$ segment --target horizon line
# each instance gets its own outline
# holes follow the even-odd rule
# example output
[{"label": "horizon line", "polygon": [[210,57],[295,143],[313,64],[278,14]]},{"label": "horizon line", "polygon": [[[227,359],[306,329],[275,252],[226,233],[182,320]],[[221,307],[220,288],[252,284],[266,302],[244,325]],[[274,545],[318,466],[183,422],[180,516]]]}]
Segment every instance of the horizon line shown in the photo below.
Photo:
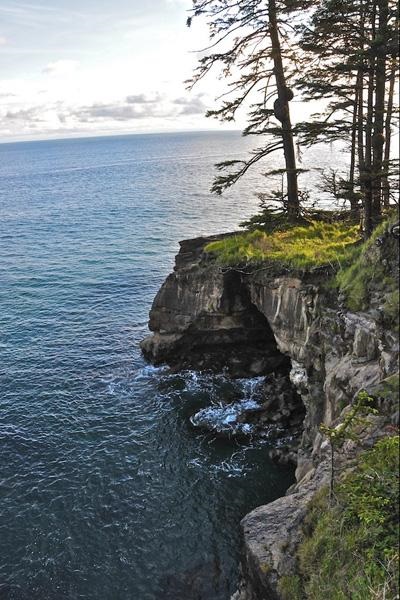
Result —
[{"label": "horizon line", "polygon": [[128,137],[142,135],[167,135],[191,133],[225,133],[229,132],[236,133],[241,133],[242,129],[179,129],[175,130],[164,130],[144,132],[140,131],[127,133],[109,133],[77,135],[68,135],[64,137],[49,137],[33,139],[5,140],[0,140],[0,145],[26,143],[47,142],[52,141],[56,142],[58,141],[79,140],[118,137]]}]

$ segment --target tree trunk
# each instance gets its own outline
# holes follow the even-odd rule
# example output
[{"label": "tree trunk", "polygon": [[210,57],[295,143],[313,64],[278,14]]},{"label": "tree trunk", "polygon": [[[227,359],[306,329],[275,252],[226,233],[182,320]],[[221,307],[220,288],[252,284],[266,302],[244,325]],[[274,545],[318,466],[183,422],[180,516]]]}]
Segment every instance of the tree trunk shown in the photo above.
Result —
[{"label": "tree trunk", "polygon": [[394,58],[391,64],[391,68],[389,78],[389,87],[387,107],[385,123],[385,136],[384,159],[383,167],[385,171],[382,182],[382,201],[385,208],[389,207],[390,188],[389,184],[388,173],[390,157],[391,135],[391,124],[393,109],[394,90],[396,77],[396,62]]},{"label": "tree trunk", "polygon": [[366,67],[365,60],[363,56],[364,50],[365,26],[365,16],[362,4],[361,2],[360,23],[360,38],[361,42],[360,47],[360,51],[363,58],[361,64],[359,65],[356,82],[358,90],[358,100],[357,123],[357,142],[358,164],[361,193],[365,193],[365,164],[364,141],[364,76]]},{"label": "tree trunk", "polygon": [[371,65],[372,59],[370,62],[368,92],[366,125],[365,130],[365,158],[364,201],[364,234],[366,238],[370,237],[373,229],[372,218],[372,133],[373,111],[374,74],[374,70]]},{"label": "tree trunk", "polygon": [[[364,234],[365,238],[369,238],[373,230],[372,211],[372,137],[374,111],[374,99],[375,77],[375,58],[371,53],[368,62],[368,85],[367,108],[365,131],[365,167],[364,200]],[[375,39],[376,4],[374,3],[371,21],[371,40]]]},{"label": "tree trunk", "polygon": [[357,134],[358,128],[357,126],[358,122],[357,120],[358,116],[359,102],[358,98],[359,94],[359,85],[358,83],[359,75],[357,75],[357,80],[355,92],[352,123],[351,142],[350,172],[349,173],[349,196],[351,211],[356,213],[358,209],[358,202],[355,196],[354,190],[355,182],[355,174],[356,154]]},{"label": "tree trunk", "polygon": [[385,87],[386,89],[386,58],[387,50],[386,46],[388,38],[388,0],[378,0],[379,14],[377,37],[380,41],[380,45],[375,50],[377,54],[376,63],[376,75],[375,114],[372,142],[373,148],[372,180],[373,218],[375,224],[381,215],[381,198],[382,176],[384,137]]},{"label": "tree trunk", "polygon": [[[364,75],[364,65],[362,65],[360,69],[361,73],[359,84],[358,98],[357,131],[357,143],[358,165],[360,189],[365,201],[365,182],[366,172],[364,148]],[[360,222],[360,228],[362,232],[365,227],[365,223]],[[365,210],[364,212],[364,220],[365,218]]]},{"label": "tree trunk", "polygon": [[281,122],[287,184],[288,202],[288,218],[292,221],[296,220],[299,214],[299,202],[295,150],[290,116],[289,103],[293,96],[292,92],[287,88],[283,65],[279,31],[277,20],[277,12],[275,0],[268,0],[269,30],[272,46],[272,54],[274,66],[274,73],[278,95],[278,99],[274,102],[274,112],[277,119]]}]

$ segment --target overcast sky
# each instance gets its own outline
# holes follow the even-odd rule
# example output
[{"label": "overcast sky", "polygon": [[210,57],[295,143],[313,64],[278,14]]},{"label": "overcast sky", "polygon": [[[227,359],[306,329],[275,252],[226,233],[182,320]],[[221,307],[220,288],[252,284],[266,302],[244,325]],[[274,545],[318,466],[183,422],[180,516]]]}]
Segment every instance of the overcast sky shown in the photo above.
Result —
[{"label": "overcast sky", "polygon": [[205,119],[204,113],[216,94],[217,81],[209,80],[190,93],[185,89],[184,80],[190,77],[197,60],[196,52],[207,44],[207,30],[199,21],[189,30],[185,24],[192,0],[0,0],[0,141],[132,132],[192,129],[208,129],[221,126],[213,120]]}]

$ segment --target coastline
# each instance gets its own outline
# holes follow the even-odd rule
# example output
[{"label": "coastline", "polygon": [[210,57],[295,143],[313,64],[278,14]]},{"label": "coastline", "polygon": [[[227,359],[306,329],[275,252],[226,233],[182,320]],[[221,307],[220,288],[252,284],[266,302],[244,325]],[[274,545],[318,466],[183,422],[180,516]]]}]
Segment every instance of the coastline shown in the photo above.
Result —
[{"label": "coastline", "polygon": [[[245,269],[240,265],[223,268],[203,248],[219,236],[181,241],[173,272],[167,278],[154,300],[148,324],[152,333],[140,345],[147,359],[156,364],[166,363],[175,371],[187,368],[218,372],[223,369],[231,376],[266,376],[280,370],[291,382],[304,409],[300,432],[289,452],[276,452],[275,458],[283,460],[289,456],[296,464],[296,482],[282,498],[253,511],[242,520],[243,550],[240,585],[232,600],[281,600],[280,582],[296,572],[296,552],[302,537],[302,527],[310,502],[329,481],[329,448],[319,429],[321,422],[333,427],[341,421],[361,389],[374,393],[387,380],[398,372],[398,342],[396,333],[384,324],[379,293],[371,299],[367,310],[351,311],[344,305],[343,296],[336,297],[324,284],[333,274],[329,266],[308,271],[280,269],[271,264],[257,269]],[[360,437],[358,444],[346,443],[336,468],[344,473],[359,453],[385,434],[385,427],[396,420],[396,397],[389,395],[380,399],[380,415],[370,418],[370,427]],[[287,413],[299,414],[299,405],[287,407],[285,397],[280,406],[269,401],[266,395],[261,428],[274,420],[284,428],[288,426]],[[399,260],[396,241],[387,237],[382,247],[374,246],[370,252],[372,261]]]}]

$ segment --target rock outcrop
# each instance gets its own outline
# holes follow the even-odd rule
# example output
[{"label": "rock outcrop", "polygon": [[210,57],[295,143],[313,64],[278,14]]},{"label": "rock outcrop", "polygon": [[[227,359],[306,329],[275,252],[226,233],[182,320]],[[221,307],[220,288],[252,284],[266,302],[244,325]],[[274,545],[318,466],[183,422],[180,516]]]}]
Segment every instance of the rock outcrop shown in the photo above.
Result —
[{"label": "rock outcrop", "polygon": [[[301,444],[297,454],[296,485],[290,494],[247,515],[242,523],[244,546],[241,588],[234,597],[238,600],[279,600],[277,584],[280,577],[292,570],[299,529],[308,501],[325,479],[327,470],[324,460],[324,443],[318,427],[322,421],[331,426],[362,388],[371,389],[398,370],[398,336],[385,324],[381,298],[377,292],[368,310],[362,313],[345,310],[342,298],[336,298],[325,284],[331,273],[329,267],[305,273],[283,270],[267,264],[263,269],[222,268],[208,255],[203,253],[204,244],[214,238],[200,238],[182,242],[174,273],[169,276],[157,295],[150,313],[150,329],[154,333],[142,342],[142,349],[146,357],[156,363],[165,362],[175,369],[188,368],[225,370],[233,376],[260,375],[275,371],[290,372],[290,377],[306,408]],[[386,244],[396,244],[396,240],[387,240]],[[374,252],[386,251],[374,248]]]},{"label": "rock outcrop", "polygon": [[267,319],[256,307],[251,300],[250,291],[245,282],[244,274],[234,269],[224,270],[204,259],[201,252],[205,243],[215,238],[200,238],[181,242],[181,250],[177,257],[175,269],[168,277],[155,298],[150,314],[149,328],[154,333],[140,344],[144,355],[155,364],[167,363],[174,371],[192,368],[219,372],[224,371],[233,376],[240,377],[262,375],[282,368],[287,370],[290,364],[288,358],[278,350],[275,338]]}]

